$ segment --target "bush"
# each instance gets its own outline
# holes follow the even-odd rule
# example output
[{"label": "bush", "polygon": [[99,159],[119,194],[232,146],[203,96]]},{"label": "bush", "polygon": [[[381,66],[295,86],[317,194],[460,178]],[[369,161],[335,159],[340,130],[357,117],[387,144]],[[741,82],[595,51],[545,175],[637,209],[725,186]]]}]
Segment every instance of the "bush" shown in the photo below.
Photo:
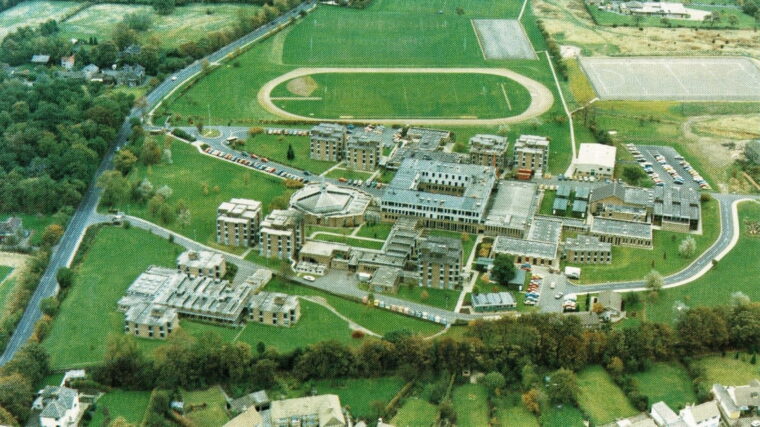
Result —
[{"label": "bush", "polygon": [[364,331],[363,331],[359,329],[354,329],[351,334],[352,338],[356,339],[360,339],[364,338],[365,334]]},{"label": "bush", "polygon": [[196,138],[191,135],[185,131],[179,128],[175,128],[171,131],[172,135],[173,135],[184,140],[192,142],[196,141]]},{"label": "bush", "polygon": [[54,316],[57,314],[59,307],[59,301],[54,297],[49,297],[42,300],[40,304],[40,308],[42,312],[46,315],[50,316]]}]

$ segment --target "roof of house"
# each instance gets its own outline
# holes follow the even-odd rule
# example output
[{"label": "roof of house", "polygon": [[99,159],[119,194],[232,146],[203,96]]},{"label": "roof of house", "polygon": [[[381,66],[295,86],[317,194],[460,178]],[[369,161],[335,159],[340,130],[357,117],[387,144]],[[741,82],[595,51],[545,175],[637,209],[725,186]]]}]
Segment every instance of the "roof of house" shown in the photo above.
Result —
[{"label": "roof of house", "polygon": [[508,292],[499,292],[497,293],[489,293],[477,294],[473,293],[471,296],[471,301],[474,308],[488,307],[515,306],[515,301],[512,295]]},{"label": "roof of house", "polygon": [[258,390],[260,391],[253,392],[236,399],[232,400],[230,403],[230,409],[235,412],[240,412],[245,411],[249,408],[268,404],[271,402],[265,390]]},{"label": "roof of house", "polygon": [[698,405],[688,406],[682,410],[682,416],[690,413],[693,421],[699,424],[711,419],[716,419],[720,417],[720,412],[717,403],[713,400]]},{"label": "roof of house", "polygon": [[506,137],[496,135],[478,134],[470,138],[470,153],[479,153],[497,155],[501,155],[505,153],[508,147],[508,142]]},{"label": "roof of house", "polygon": [[463,255],[462,240],[450,237],[436,236],[428,236],[419,242],[418,251],[418,257],[420,262],[425,262],[445,264],[450,264],[461,263],[462,253]]},{"label": "roof of house", "polygon": [[8,218],[4,221],[0,222],[0,235],[5,234],[12,234],[17,232],[22,226],[22,220],[18,217],[13,216]]},{"label": "roof of house", "polygon": [[396,268],[385,266],[380,266],[373,274],[370,280],[370,285],[375,287],[386,288],[394,288],[398,282],[400,271],[398,268]]},{"label": "roof of house", "polygon": [[552,260],[556,258],[558,244],[556,243],[527,240],[500,235],[495,238],[492,249],[495,254],[502,253],[519,256],[533,257],[543,259]]},{"label": "roof of house", "polygon": [[698,192],[692,188],[688,187],[669,186],[655,187],[654,194],[655,198],[653,211],[655,215],[685,220],[698,220],[701,212],[700,207],[700,196]]},{"label": "roof of house", "polygon": [[224,257],[219,252],[203,251],[198,251],[188,250],[179,255],[177,259],[177,264],[180,265],[198,269],[214,267],[225,263]]},{"label": "roof of house", "polygon": [[577,165],[592,165],[604,167],[612,169],[615,165],[616,147],[597,143],[581,143],[575,163]]},{"label": "roof of house", "polygon": [[592,203],[612,196],[617,198],[626,204],[642,206],[652,206],[654,199],[654,194],[651,190],[643,188],[627,186],[620,182],[616,181],[609,184],[596,187],[591,193],[589,199]]},{"label": "roof of house", "polygon": [[553,202],[552,209],[553,210],[565,211],[567,209],[569,202],[569,200],[565,198],[561,197],[556,197]]},{"label": "roof of house", "polygon": [[41,412],[40,417],[58,419],[65,415],[67,411],[72,409],[77,399],[78,395],[77,390],[65,387],[51,386],[46,386],[41,393],[41,398],[48,401]]},{"label": "roof of house", "polygon": [[226,423],[225,423],[223,427],[256,427],[262,425],[263,417],[258,412],[254,406],[250,406],[243,412]]},{"label": "roof of house", "polygon": [[607,252],[611,251],[611,244],[607,242],[601,242],[597,236],[579,235],[574,238],[567,238],[564,244],[565,250],[584,251],[596,251]]},{"label": "roof of house", "polygon": [[532,221],[526,237],[527,240],[557,244],[559,242],[562,230],[563,223],[558,220],[541,217],[535,217]]},{"label": "roof of house", "polygon": [[572,207],[572,211],[576,213],[581,213],[586,212],[587,208],[588,208],[588,204],[586,201],[577,199],[573,201]]},{"label": "roof of house", "polygon": [[331,394],[322,395],[274,401],[271,404],[271,416],[273,423],[278,423],[278,420],[297,418],[306,418],[317,422],[320,427],[346,424],[339,398],[337,395]]},{"label": "roof of house", "polygon": [[606,308],[610,308],[618,311],[622,311],[622,298],[621,294],[613,291],[601,291],[598,296],[598,301],[602,306]]},{"label": "roof of house", "polygon": [[50,60],[50,55],[45,55],[37,54],[32,56],[31,62],[33,63],[44,64],[48,63]]},{"label": "roof of house", "polygon": [[627,237],[631,237],[650,240],[652,239],[652,229],[651,224],[639,222],[627,221],[605,218],[598,217],[593,220],[591,227],[591,233],[596,233],[606,235],[613,235]]},{"label": "roof of house", "polygon": [[681,420],[679,416],[664,402],[660,401],[653,404],[651,408],[651,412],[653,417],[658,416],[663,421],[667,424],[676,423]]},{"label": "roof of house", "polygon": [[486,213],[485,220],[485,224],[491,226],[497,226],[525,230],[528,226],[538,207],[536,195],[538,190],[537,184],[530,182],[510,181],[502,180],[498,182],[496,193],[491,197],[490,206]]}]

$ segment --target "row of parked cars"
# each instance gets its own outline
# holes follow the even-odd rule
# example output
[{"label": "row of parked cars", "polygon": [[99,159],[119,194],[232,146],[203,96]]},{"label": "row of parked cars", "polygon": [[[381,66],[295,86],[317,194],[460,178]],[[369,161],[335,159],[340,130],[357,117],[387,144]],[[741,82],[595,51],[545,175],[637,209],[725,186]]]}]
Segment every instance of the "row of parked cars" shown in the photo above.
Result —
[{"label": "row of parked cars", "polygon": [[682,168],[688,172],[691,176],[694,181],[699,185],[701,189],[710,190],[711,187],[706,181],[682,156],[679,155],[673,158],[678,161]]},{"label": "row of parked cars", "polygon": [[358,179],[347,179],[344,177],[339,177],[338,181],[345,184],[359,187],[364,186],[368,188],[382,188],[383,184],[378,181],[370,180],[365,181]]},{"label": "row of parked cars", "polygon": [[[447,319],[437,315],[423,311],[416,311],[407,306],[393,304],[389,304],[379,299],[374,299],[373,304],[376,307],[389,310],[395,312],[409,316],[418,318],[443,325],[448,325]],[[368,296],[364,296],[361,301],[366,305],[369,301]]]},{"label": "row of parked cars", "polygon": [[540,297],[540,294],[543,278],[542,276],[533,274],[531,277],[530,283],[528,285],[526,291],[524,303],[526,305],[537,305]]},{"label": "row of parked cars", "polygon": [[309,131],[301,129],[287,129],[271,128],[267,128],[265,132],[269,135],[275,135],[298,136],[308,136]]},{"label": "row of parked cars", "polygon": [[259,157],[253,154],[249,154],[244,152],[239,156],[209,147],[204,150],[208,154],[227,160],[244,165],[245,166],[288,179],[291,179],[300,182],[305,182],[307,179],[288,172],[284,170],[279,170],[274,167],[267,164],[268,159]]}]

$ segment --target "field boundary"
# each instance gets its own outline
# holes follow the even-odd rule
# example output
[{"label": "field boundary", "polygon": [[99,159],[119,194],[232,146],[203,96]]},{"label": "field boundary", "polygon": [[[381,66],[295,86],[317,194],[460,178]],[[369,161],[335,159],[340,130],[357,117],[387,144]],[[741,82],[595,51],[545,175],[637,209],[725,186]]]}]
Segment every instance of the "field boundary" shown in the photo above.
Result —
[{"label": "field boundary", "polygon": [[307,122],[328,122],[350,123],[356,120],[344,118],[323,118],[303,116],[286,111],[276,106],[272,101],[271,92],[281,84],[295,78],[316,74],[351,73],[361,73],[376,74],[380,73],[457,74],[482,74],[500,76],[514,81],[526,88],[531,95],[531,103],[523,113],[515,116],[492,119],[412,118],[387,119],[373,118],[365,118],[361,121],[375,123],[420,125],[424,124],[441,125],[493,125],[517,123],[542,115],[550,109],[555,101],[552,93],[545,85],[511,70],[500,68],[399,68],[392,67],[362,68],[343,67],[313,68],[306,67],[296,69],[281,75],[262,86],[257,95],[258,102],[267,111],[284,119],[295,120]]}]

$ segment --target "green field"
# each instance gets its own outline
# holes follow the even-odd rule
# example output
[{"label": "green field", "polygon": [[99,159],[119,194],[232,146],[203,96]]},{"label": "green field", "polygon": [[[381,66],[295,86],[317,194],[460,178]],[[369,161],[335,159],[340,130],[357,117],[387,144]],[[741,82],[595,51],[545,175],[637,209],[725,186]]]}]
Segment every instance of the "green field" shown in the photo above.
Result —
[{"label": "green field", "polygon": [[[160,164],[147,168],[141,164],[129,174],[130,181],[136,182],[146,178],[153,184],[155,190],[166,184],[174,191],[167,203],[173,204],[182,199],[192,214],[190,225],[184,226],[175,222],[164,226],[169,229],[204,244],[216,246],[216,210],[219,204],[232,198],[247,198],[262,201],[265,214],[270,211],[270,202],[278,195],[291,193],[284,186],[281,180],[245,167],[221,161],[199,153],[195,147],[172,139],[173,164]],[[148,212],[147,204],[130,203],[122,207],[123,212],[155,222],[159,221]],[[208,186],[208,194],[203,193],[203,184]]]},{"label": "green field", "polygon": [[[324,161],[314,160],[309,157],[309,146],[310,142],[308,137],[298,136],[284,136],[261,134],[246,141],[244,150],[290,166],[317,174],[319,174],[330,168],[335,163]],[[296,156],[292,161],[287,159],[287,153],[289,144],[291,145]]]},{"label": "green field", "polygon": [[125,418],[128,423],[134,424],[138,424],[143,420],[145,411],[149,403],[151,391],[130,391],[114,389],[108,392],[97,400],[96,404],[97,408],[94,412],[89,425],[95,427],[107,425],[105,412],[108,411],[108,418],[112,421],[119,417]]},{"label": "green field", "polygon": [[143,42],[153,35],[167,48],[176,47],[188,42],[197,40],[208,33],[226,29],[231,25],[237,23],[240,15],[252,15],[257,11],[258,7],[251,5],[223,4],[194,4],[178,7],[169,15],[165,16],[158,15],[151,6],[146,5],[110,4],[96,4],[78,13],[70,19],[60,25],[62,37],[84,39],[91,37],[102,39],[108,38],[112,32],[115,25],[121,21],[126,14],[149,14],[152,19],[152,24],[148,31],[140,33]]},{"label": "green field", "polygon": [[354,238],[346,236],[340,236],[324,234],[319,234],[313,239],[318,240],[332,242],[343,243],[355,247],[370,249],[380,250],[383,246],[383,242],[368,240]]},{"label": "green field", "polygon": [[488,425],[489,421],[489,412],[488,393],[484,385],[478,384],[467,384],[453,388],[452,396],[452,403],[457,415],[457,425],[475,427]]},{"label": "green field", "polygon": [[760,267],[756,260],[756,254],[760,252],[760,239],[746,236],[744,219],[760,220],[760,204],[753,202],[741,203],[738,208],[741,225],[741,236],[736,246],[719,262],[717,266],[695,281],[683,286],[661,290],[655,302],[646,302],[645,306],[633,307],[638,310],[642,310],[646,319],[657,322],[673,322],[676,316],[672,308],[676,302],[682,302],[691,307],[701,305],[708,306],[729,304],[733,292],[742,292],[750,297],[754,301],[760,299],[756,278],[760,273]]},{"label": "green field", "polygon": [[[392,73],[330,73],[312,75],[319,87],[309,96],[322,98],[318,100],[294,99],[273,100],[276,105],[286,111],[306,117],[311,116],[330,119],[349,118],[361,119],[410,118],[469,118],[490,119],[517,115],[523,112],[531,102],[531,97],[527,89],[513,80],[488,74]],[[283,84],[273,90],[273,96],[292,97]]]},{"label": "green field", "polygon": [[0,41],[8,34],[24,26],[30,26],[34,27],[51,19],[59,20],[82,6],[82,3],[73,1],[60,1],[35,0],[21,2],[15,6],[0,13]]},{"label": "green field", "polygon": [[[459,296],[459,292],[450,290],[422,287],[414,285],[400,285],[397,293],[395,297],[436,307],[451,310],[455,308]],[[421,293],[426,292],[428,297],[424,300]]]},{"label": "green field", "polygon": [[639,391],[644,395],[648,396],[650,403],[663,401],[675,410],[683,407],[687,404],[693,403],[697,401],[693,388],[691,379],[685,369],[681,365],[674,362],[675,363],[654,363],[647,371],[633,374],[633,378],[637,380],[639,387]]},{"label": "green field", "polygon": [[[422,2],[412,2],[401,0],[377,0],[364,10],[325,7],[319,8],[289,34],[285,43],[283,62],[290,64],[324,65],[331,66],[359,64],[381,66],[399,65],[408,66],[439,65],[442,59],[452,65],[485,64],[471,21],[474,18],[515,18],[519,12],[521,1],[497,2],[490,0],[438,0]],[[456,12],[457,7],[463,8],[464,14],[460,16]],[[350,39],[350,43],[337,42]]]},{"label": "green field", "polygon": [[538,419],[522,405],[520,394],[516,393],[510,393],[493,400],[495,412],[495,416],[499,427],[506,427],[511,426],[520,427],[539,427]]},{"label": "green field", "polygon": [[389,423],[398,427],[420,427],[433,425],[438,416],[438,409],[432,404],[423,399],[415,398],[410,398],[404,403]]},{"label": "green field", "polygon": [[746,354],[741,354],[739,360],[735,359],[735,353],[731,353],[724,357],[718,356],[711,356],[705,357],[696,362],[705,368],[705,375],[707,384],[713,384],[717,383],[725,385],[741,385],[748,384],[751,380],[760,378],[760,366],[749,363],[750,355]]},{"label": "green field", "polygon": [[540,419],[540,424],[545,427],[580,427],[586,425],[584,422],[584,417],[581,411],[577,408],[570,406],[557,407],[551,406],[545,410],[543,410]]},{"label": "green field", "polygon": [[364,181],[368,179],[373,174],[370,172],[352,170],[340,168],[336,168],[327,173],[325,176],[329,178],[339,179],[342,178],[349,180],[360,180]]},{"label": "green field", "polygon": [[0,265],[0,284],[12,273],[13,269],[13,267],[5,266],[4,265]]},{"label": "green field", "polygon": [[[226,412],[226,401],[222,390],[217,386],[213,386],[206,390],[198,391],[182,391],[185,413],[184,415],[196,425],[201,426],[223,426],[229,419]],[[199,409],[190,410],[195,404]],[[199,406],[204,404],[204,408]]]},{"label": "green field", "polygon": [[[695,258],[686,258],[679,256],[678,247],[687,234],[660,230],[653,230],[653,250],[627,247],[612,246],[612,264],[566,264],[581,267],[583,272],[579,283],[597,283],[607,281],[634,280],[641,280],[653,268],[665,276],[681,270],[693,262]],[[697,243],[697,252],[701,253],[712,245],[719,235],[720,229],[720,221],[717,201],[712,200],[703,204],[702,211],[702,225],[703,231],[701,235],[691,235]]]},{"label": "green field", "polygon": [[578,384],[580,388],[580,394],[578,398],[578,402],[581,408],[590,416],[592,421],[597,425],[603,424],[619,418],[625,418],[636,414],[637,412],[620,389],[612,380],[608,373],[601,366],[592,366],[585,369],[578,373]]},{"label": "green field", "polygon": [[379,223],[372,225],[368,224],[364,224],[361,229],[357,232],[357,236],[364,237],[380,239],[387,239],[394,224],[386,223]]},{"label": "green field", "polygon": [[315,381],[312,385],[318,394],[335,394],[339,396],[342,405],[348,408],[354,418],[372,419],[377,415],[372,408],[373,401],[380,401],[387,404],[404,385],[404,381],[398,377],[379,377],[381,378],[336,379]]}]

